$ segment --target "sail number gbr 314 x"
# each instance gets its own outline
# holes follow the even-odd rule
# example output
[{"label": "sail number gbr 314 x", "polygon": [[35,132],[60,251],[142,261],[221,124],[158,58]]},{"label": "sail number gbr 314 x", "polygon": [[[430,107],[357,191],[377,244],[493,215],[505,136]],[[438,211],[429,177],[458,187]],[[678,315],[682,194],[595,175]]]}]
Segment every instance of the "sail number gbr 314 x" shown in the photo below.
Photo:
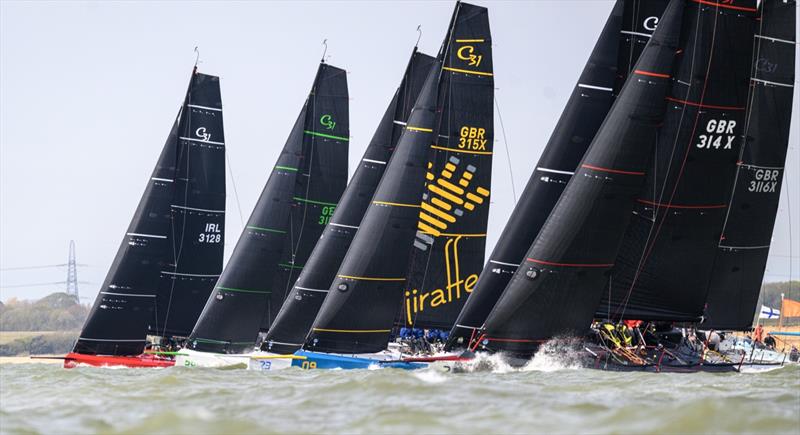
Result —
[{"label": "sail number gbr 314 x", "polygon": [[719,149],[728,150],[732,149],[733,142],[735,138],[734,129],[737,124],[735,120],[722,120],[712,119],[708,121],[705,129],[705,133],[698,136],[698,140],[696,147],[700,149]]}]

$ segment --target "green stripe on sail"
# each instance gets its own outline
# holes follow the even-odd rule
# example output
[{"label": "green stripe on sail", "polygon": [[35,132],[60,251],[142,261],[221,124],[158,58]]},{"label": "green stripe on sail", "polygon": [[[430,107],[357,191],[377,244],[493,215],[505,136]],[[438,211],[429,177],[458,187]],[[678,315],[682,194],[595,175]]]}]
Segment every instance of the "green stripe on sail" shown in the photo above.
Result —
[{"label": "green stripe on sail", "polygon": [[284,267],[292,269],[302,269],[304,266],[291,265],[291,264],[284,263],[280,263],[277,265]]},{"label": "green stripe on sail", "polygon": [[284,234],[287,232],[285,231],[279,230],[254,226],[247,225],[246,228],[258,231],[269,232]]},{"label": "green stripe on sail", "polygon": [[297,197],[293,197],[294,200],[309,203],[327,206],[335,206],[338,204],[334,203],[325,202],[321,201],[311,200],[304,198]]},{"label": "green stripe on sail", "polygon": [[260,290],[251,290],[245,289],[231,288],[219,286],[215,287],[221,290],[233,292],[254,293],[266,294],[270,294],[271,292],[272,291]]},{"label": "green stripe on sail", "polygon": [[345,141],[349,141],[349,138],[342,137],[338,136],[315,132],[306,130],[304,130],[304,133],[315,136]]},{"label": "green stripe on sail", "polygon": [[285,166],[276,165],[275,168],[275,169],[279,169],[291,171],[297,172],[298,170],[298,168],[289,167]]}]

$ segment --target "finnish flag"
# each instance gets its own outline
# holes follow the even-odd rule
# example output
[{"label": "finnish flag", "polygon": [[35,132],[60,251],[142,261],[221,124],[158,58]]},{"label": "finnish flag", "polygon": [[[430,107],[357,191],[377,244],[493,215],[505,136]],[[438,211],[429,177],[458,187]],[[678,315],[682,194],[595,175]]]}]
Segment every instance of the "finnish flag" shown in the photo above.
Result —
[{"label": "finnish flag", "polygon": [[780,310],[776,309],[764,305],[763,304],[760,312],[759,315],[760,320],[761,319],[769,319],[776,318],[780,317]]}]

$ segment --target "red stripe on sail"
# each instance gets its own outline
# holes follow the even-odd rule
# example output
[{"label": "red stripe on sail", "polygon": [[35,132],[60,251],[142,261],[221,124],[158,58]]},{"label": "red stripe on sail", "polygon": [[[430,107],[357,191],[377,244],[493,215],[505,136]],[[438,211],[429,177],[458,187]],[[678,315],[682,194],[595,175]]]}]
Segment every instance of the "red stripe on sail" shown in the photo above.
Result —
[{"label": "red stripe on sail", "polygon": [[724,110],[735,110],[737,111],[742,110],[746,109],[743,107],[715,105],[697,103],[679,99],[670,97],[666,97],[666,100],[673,102],[684,104],[696,107],[705,108],[717,109]]},{"label": "red stripe on sail", "polygon": [[530,262],[547,265],[569,267],[611,267],[615,265],[613,263],[607,264],[591,264],[569,263],[564,263],[552,262],[530,258],[525,259]]},{"label": "red stripe on sail", "polygon": [[627,175],[636,175],[641,176],[645,175],[645,172],[635,171],[629,171],[614,169],[600,167],[587,164],[580,165],[585,168],[605,172],[622,174]]}]

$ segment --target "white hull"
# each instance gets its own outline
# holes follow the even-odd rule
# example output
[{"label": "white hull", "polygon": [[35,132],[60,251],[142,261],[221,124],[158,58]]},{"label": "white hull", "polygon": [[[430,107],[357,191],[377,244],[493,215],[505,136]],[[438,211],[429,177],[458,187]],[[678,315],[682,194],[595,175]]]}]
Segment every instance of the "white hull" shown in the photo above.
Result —
[{"label": "white hull", "polygon": [[175,366],[180,367],[226,368],[246,368],[251,354],[220,354],[208,352],[203,352],[187,349],[182,349],[177,353]]},{"label": "white hull", "polygon": [[293,355],[283,355],[260,351],[256,351],[248,355],[247,364],[247,370],[264,371],[273,371],[285,369],[291,367],[292,363],[295,359]]}]

